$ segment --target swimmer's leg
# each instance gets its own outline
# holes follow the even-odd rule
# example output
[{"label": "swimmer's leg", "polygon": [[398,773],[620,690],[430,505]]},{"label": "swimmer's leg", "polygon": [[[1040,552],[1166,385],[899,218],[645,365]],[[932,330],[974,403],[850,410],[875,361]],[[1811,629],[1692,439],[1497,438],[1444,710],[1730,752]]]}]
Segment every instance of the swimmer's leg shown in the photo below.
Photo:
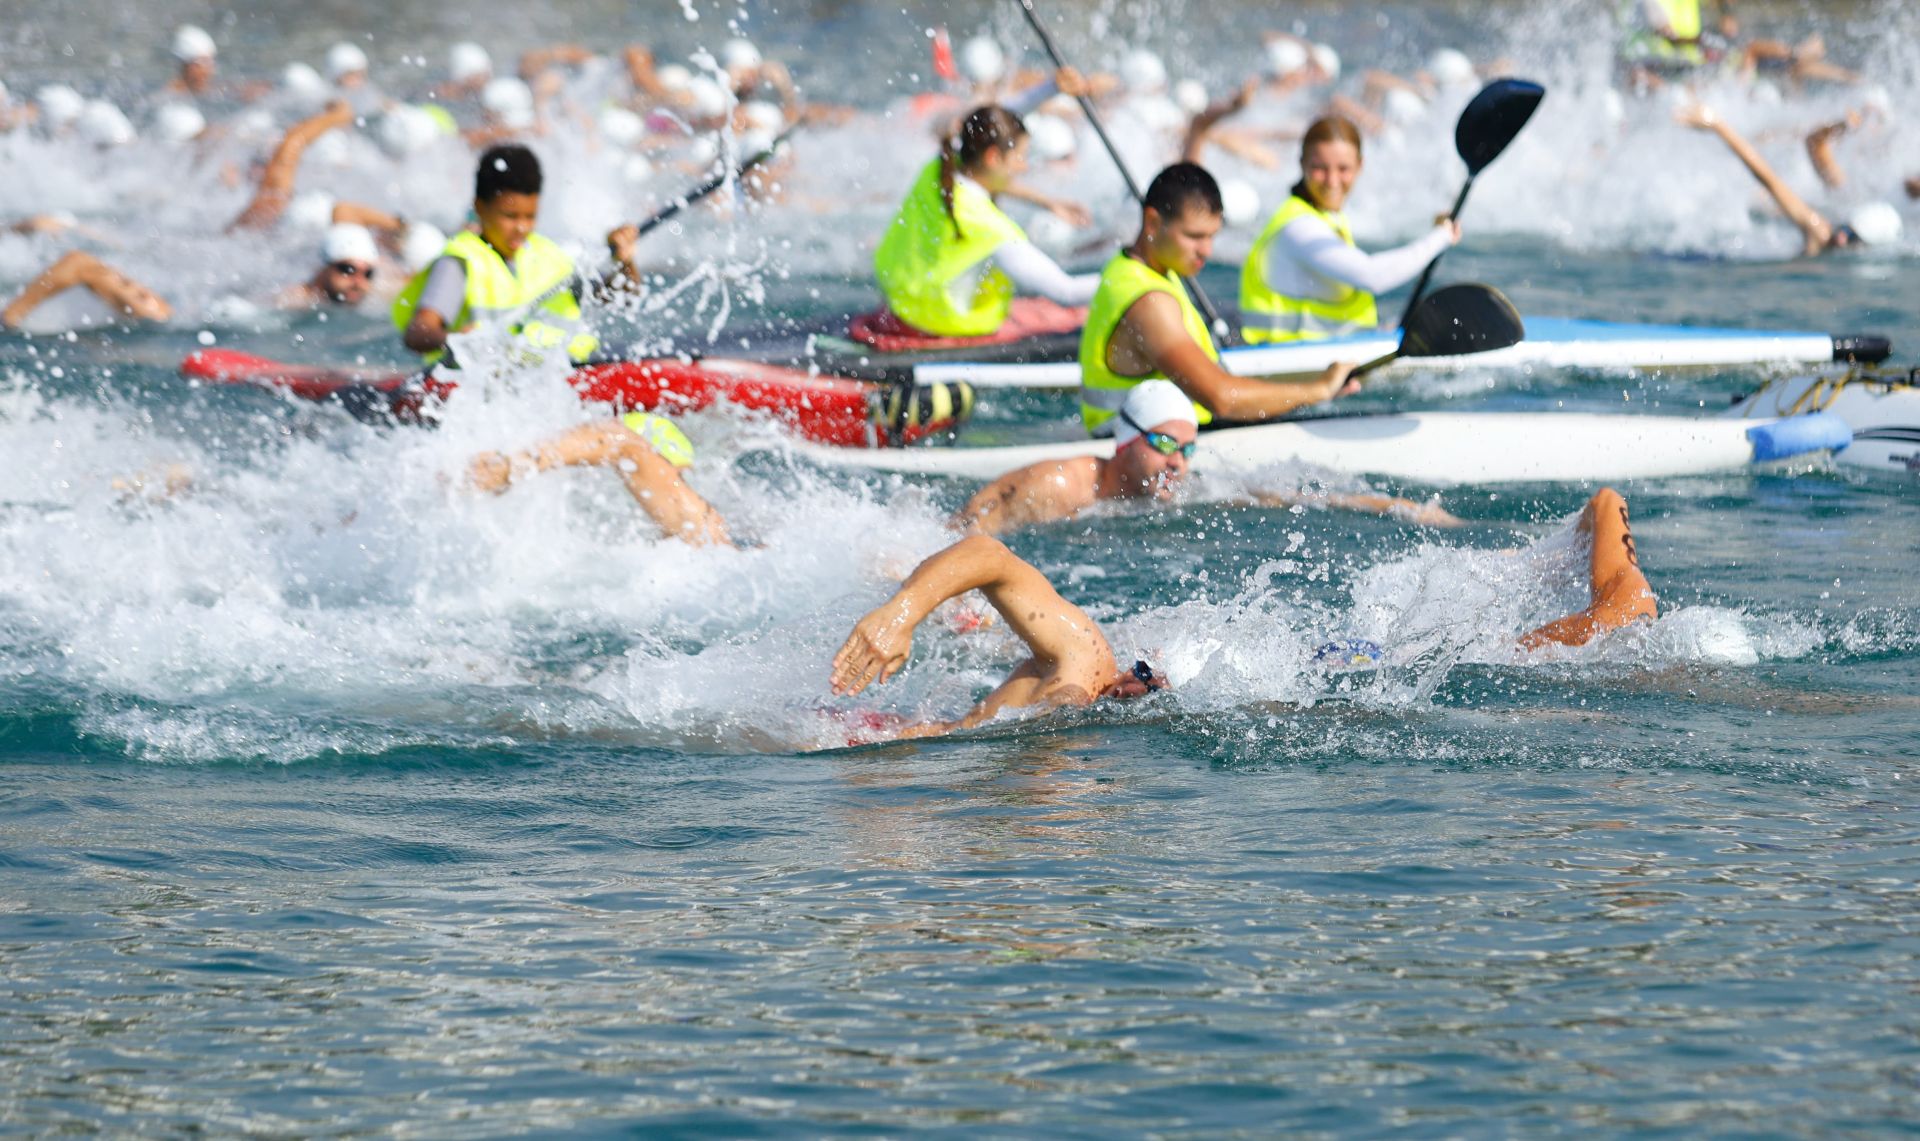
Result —
[{"label": "swimmer's leg", "polygon": [[515,466],[529,464],[538,472],[565,466],[604,466],[617,470],[638,504],[667,534],[695,545],[733,545],[721,515],[683,480],[678,469],[691,461],[691,448],[668,420],[638,412],[620,420],[599,421],[560,434],[513,458],[491,451],[475,457],[469,468],[469,479],[479,488],[497,493],[511,485]]},{"label": "swimmer's leg", "polygon": [[1658,616],[1655,596],[1639,567],[1625,499],[1609,487],[1593,495],[1583,511],[1578,528],[1591,535],[1590,578],[1591,601],[1587,608],[1538,628],[1520,639],[1520,645],[1531,650],[1551,642],[1575,646],[1584,644],[1599,633]]}]

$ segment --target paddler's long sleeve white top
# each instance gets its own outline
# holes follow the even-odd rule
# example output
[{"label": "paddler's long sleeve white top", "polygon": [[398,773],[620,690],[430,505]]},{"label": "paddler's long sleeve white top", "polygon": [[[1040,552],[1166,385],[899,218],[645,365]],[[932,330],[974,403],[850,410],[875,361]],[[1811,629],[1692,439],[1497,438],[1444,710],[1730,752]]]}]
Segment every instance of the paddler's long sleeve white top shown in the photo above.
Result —
[{"label": "paddler's long sleeve white top", "polygon": [[1318,217],[1304,217],[1293,220],[1276,236],[1265,259],[1263,274],[1269,287],[1283,296],[1330,301],[1339,299],[1341,284],[1379,296],[1412,280],[1435,257],[1451,245],[1451,228],[1443,222],[1421,238],[1396,249],[1370,254],[1346,244],[1331,227]]},{"label": "paddler's long sleeve white top", "polygon": [[1013,283],[1020,294],[1041,296],[1066,307],[1088,306],[1101,281],[1098,273],[1070,275],[1031,242],[1004,242],[989,258]]}]

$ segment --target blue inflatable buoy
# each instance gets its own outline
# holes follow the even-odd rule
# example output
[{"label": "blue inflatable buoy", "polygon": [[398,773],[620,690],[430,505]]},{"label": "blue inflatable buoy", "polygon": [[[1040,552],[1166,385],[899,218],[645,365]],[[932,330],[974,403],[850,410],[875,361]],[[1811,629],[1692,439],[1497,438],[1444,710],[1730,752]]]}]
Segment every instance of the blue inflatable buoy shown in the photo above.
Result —
[{"label": "blue inflatable buoy", "polygon": [[1839,452],[1852,442],[1852,429],[1839,417],[1827,412],[1814,412],[1790,417],[1749,428],[1746,433],[1753,447],[1753,461],[1757,463],[1783,459],[1818,451]]}]

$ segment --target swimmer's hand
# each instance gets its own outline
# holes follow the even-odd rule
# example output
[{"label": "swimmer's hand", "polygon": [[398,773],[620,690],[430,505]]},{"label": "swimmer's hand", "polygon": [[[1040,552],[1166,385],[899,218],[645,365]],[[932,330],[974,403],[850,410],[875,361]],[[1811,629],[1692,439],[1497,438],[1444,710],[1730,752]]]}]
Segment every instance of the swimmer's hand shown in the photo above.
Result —
[{"label": "swimmer's hand", "polygon": [[835,695],[848,696],[858,694],[874,681],[885,683],[905,665],[910,655],[915,624],[905,605],[896,599],[866,615],[858,622],[833,660],[831,687]]},{"label": "swimmer's hand", "polygon": [[512,481],[512,463],[504,454],[489,451],[481,453],[470,462],[468,473],[469,482],[477,489],[499,495],[507,490]]},{"label": "swimmer's hand", "polygon": [[1717,130],[1722,124],[1722,120],[1713,109],[1703,104],[1696,103],[1683,107],[1675,112],[1675,121],[1681,125],[1700,130]]}]

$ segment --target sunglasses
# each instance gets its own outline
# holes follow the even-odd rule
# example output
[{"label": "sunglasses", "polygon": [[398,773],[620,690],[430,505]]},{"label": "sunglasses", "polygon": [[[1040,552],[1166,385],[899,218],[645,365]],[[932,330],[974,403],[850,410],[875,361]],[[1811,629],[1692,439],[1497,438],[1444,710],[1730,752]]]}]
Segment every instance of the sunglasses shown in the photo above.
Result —
[{"label": "sunglasses", "polygon": [[1170,434],[1162,433],[1149,430],[1140,425],[1122,410],[1118,414],[1122,420],[1140,434],[1148,446],[1164,456],[1170,457],[1177,453],[1188,459],[1192,458],[1197,448],[1197,440],[1183,444]]},{"label": "sunglasses", "polygon": [[376,270],[373,266],[362,267],[352,262],[335,262],[329,267],[335,272],[345,276],[360,276],[371,282],[375,276]]}]

